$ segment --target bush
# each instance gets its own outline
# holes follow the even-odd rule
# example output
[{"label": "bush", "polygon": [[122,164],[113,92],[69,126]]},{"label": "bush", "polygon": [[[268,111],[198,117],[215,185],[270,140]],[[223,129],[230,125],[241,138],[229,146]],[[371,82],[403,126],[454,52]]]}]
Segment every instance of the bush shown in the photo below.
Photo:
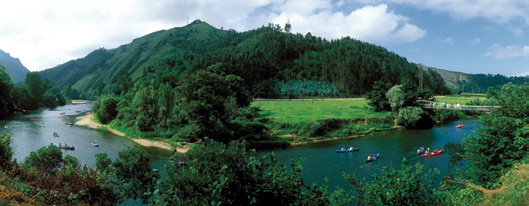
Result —
[{"label": "bush", "polygon": [[13,149],[11,146],[11,138],[9,134],[5,133],[0,133],[0,167],[5,167],[7,164],[12,158],[13,152],[14,154]]},{"label": "bush", "polygon": [[114,119],[117,115],[118,114],[117,105],[119,102],[119,98],[111,95],[106,95],[108,96],[104,96],[98,101],[99,103],[96,108],[95,112],[99,119],[101,123],[105,124],[109,122]]},{"label": "bush", "polygon": [[28,157],[26,157],[23,164],[27,167],[32,167],[37,169],[45,174],[49,174],[60,167],[63,162],[62,151],[56,146],[51,143],[48,147],[44,147],[40,148],[36,151],[32,151]]}]

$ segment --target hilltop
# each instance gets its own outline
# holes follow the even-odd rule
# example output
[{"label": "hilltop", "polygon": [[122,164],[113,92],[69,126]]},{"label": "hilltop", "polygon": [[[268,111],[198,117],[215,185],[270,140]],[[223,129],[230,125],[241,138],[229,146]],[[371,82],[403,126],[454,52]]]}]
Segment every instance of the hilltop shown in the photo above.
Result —
[{"label": "hilltop", "polygon": [[[240,32],[215,28],[205,22],[197,20],[188,25],[167,30],[157,31],[134,40],[130,43],[114,49],[101,48],[90,53],[86,57],[70,61],[55,67],[40,72],[42,78],[49,78],[55,86],[63,87],[69,84],[86,97],[93,97],[98,89],[117,90],[108,86],[117,83],[120,74],[128,74],[133,82],[143,79],[161,79],[165,82],[174,83],[182,74],[193,73],[199,70],[207,69],[226,74],[234,74],[244,79],[253,96],[268,97],[276,95],[311,96],[317,95],[362,96],[373,89],[374,82],[379,81],[389,82],[393,85],[400,84],[404,78],[419,83],[419,76],[423,77],[424,87],[430,88],[437,93],[447,93],[448,91],[442,84],[439,75],[433,70],[421,70],[404,58],[381,47],[347,37],[337,40],[327,40],[309,34],[293,34],[285,31],[278,25],[263,26],[254,30]],[[304,88],[318,84],[324,85],[318,94],[308,91],[293,91],[286,87]]]},{"label": "hilltop", "polygon": [[26,74],[30,72],[20,61],[18,58],[14,58],[8,53],[7,53],[0,49],[0,65],[6,67],[6,71],[9,75],[11,79],[11,81],[15,83],[16,84],[24,81]]}]

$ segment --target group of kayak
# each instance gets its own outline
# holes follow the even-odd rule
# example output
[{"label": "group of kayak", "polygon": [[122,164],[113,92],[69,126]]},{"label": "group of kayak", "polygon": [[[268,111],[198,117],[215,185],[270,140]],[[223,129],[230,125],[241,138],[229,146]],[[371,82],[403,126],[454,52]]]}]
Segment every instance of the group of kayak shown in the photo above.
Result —
[{"label": "group of kayak", "polygon": [[[345,149],[343,146],[341,149],[335,151],[338,153],[344,153],[348,152],[359,151],[359,148],[355,147],[352,147],[352,145],[349,149]],[[376,153],[376,154],[371,155],[367,157],[366,162],[370,162],[377,159],[380,155],[380,153]]]},{"label": "group of kayak", "polygon": [[425,150],[424,147],[420,147],[417,151],[417,155],[422,155],[422,157],[426,157],[433,156],[440,154],[444,151],[442,150],[438,150],[436,149],[432,152],[430,152],[430,149]]}]

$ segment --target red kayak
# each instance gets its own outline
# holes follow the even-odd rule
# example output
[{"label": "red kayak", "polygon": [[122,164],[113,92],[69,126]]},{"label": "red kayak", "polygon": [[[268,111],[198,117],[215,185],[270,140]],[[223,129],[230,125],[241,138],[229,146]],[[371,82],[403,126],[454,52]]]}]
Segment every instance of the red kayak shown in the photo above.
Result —
[{"label": "red kayak", "polygon": [[465,126],[462,124],[458,125],[457,124],[456,128],[461,128]]},{"label": "red kayak", "polygon": [[422,157],[426,157],[433,156],[440,154],[444,151],[442,150],[440,150],[436,152],[432,152],[427,154],[423,154]]}]

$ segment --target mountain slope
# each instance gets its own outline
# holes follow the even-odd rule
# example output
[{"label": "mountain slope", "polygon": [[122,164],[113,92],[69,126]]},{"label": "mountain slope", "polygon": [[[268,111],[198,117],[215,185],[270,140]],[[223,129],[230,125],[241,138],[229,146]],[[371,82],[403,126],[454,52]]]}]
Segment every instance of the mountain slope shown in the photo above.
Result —
[{"label": "mountain slope", "polygon": [[443,79],[446,86],[451,89],[457,91],[469,93],[486,93],[488,88],[492,86],[497,89],[509,82],[516,84],[525,83],[529,83],[529,76],[521,76],[509,77],[499,74],[470,74],[459,72],[444,70],[419,64],[417,65],[420,69],[427,70],[433,70],[437,72]]},{"label": "mountain slope", "polygon": [[9,53],[7,53],[0,49],[0,65],[6,67],[6,71],[9,75],[11,79],[12,82],[16,83],[23,82],[26,76],[26,74],[30,72],[25,66],[23,66],[19,59],[11,57]]},{"label": "mountain slope", "polygon": [[[225,74],[232,74],[242,77],[250,91],[255,95],[266,94],[265,96],[274,95],[274,84],[279,81],[300,80],[309,84],[316,82],[328,82],[337,87],[344,96],[361,96],[372,90],[374,83],[378,81],[388,82],[392,85],[399,84],[406,79],[418,84],[421,77],[421,85],[438,93],[446,93],[447,89],[436,82],[443,82],[434,71],[422,71],[402,57],[381,47],[347,37],[330,41],[313,36],[309,32],[305,35],[285,33],[278,25],[269,25],[245,32],[217,29],[204,22],[198,20],[186,26],[155,32],[114,49],[99,49],[82,58],[40,72],[42,78],[49,78],[54,85],[60,87],[68,85],[89,97],[95,95],[94,91],[120,93],[120,86],[116,84],[122,70],[126,70],[133,82],[154,80],[160,83],[169,83],[174,86],[181,75],[203,69]],[[286,88],[275,88],[280,90]]]}]

